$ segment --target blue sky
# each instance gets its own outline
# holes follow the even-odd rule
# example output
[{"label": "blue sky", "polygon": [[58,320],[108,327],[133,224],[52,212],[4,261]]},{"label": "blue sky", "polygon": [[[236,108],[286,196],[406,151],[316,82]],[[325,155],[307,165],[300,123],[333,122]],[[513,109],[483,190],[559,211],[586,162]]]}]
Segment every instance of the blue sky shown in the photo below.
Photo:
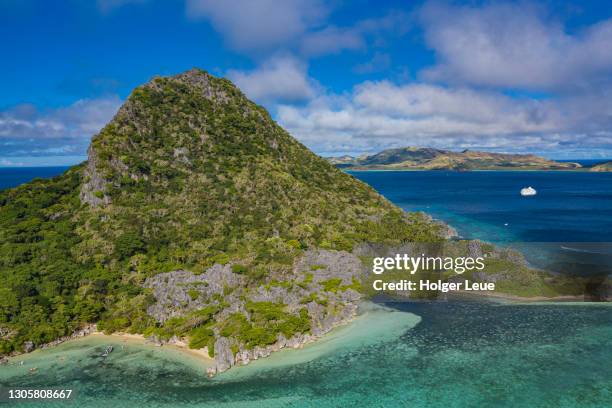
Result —
[{"label": "blue sky", "polygon": [[207,0],[166,1],[162,0],[36,1],[0,0],[0,53],[0,166],[41,165],[68,165],[84,160],[90,138],[109,120],[132,89],[155,75],[171,75],[196,66],[233,80],[250,97],[268,108],[278,122],[314,151],[324,155],[372,153],[388,147],[414,145],[444,148],[536,153],[555,158],[612,158],[612,6],[604,2],[455,2],[427,1]]}]

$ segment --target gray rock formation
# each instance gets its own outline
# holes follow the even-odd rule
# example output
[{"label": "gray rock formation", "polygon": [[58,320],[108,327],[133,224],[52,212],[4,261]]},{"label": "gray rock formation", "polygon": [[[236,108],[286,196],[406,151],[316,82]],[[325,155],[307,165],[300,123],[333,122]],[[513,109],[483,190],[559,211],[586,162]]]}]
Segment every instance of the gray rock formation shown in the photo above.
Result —
[{"label": "gray rock formation", "polygon": [[34,350],[35,348],[35,347],[34,343],[30,341],[26,341],[24,344],[24,352],[27,353],[28,353]]},{"label": "gray rock formation", "polygon": [[111,202],[109,197],[105,193],[107,182],[97,170],[99,160],[94,149],[90,146],[88,150],[88,160],[84,172],[84,182],[82,185],[80,193],[80,199],[82,203],[86,203],[93,207],[109,204]]},{"label": "gray rock formation", "polygon": [[[213,317],[219,323],[235,312],[243,313],[249,320],[249,314],[245,306],[246,301],[282,303],[288,313],[297,313],[305,307],[311,320],[310,333],[299,333],[288,339],[280,333],[275,344],[264,347],[246,348],[235,339],[223,337],[215,328],[215,366],[207,371],[209,377],[237,365],[244,365],[286,347],[297,348],[330,331],[333,327],[347,322],[355,316],[361,294],[349,287],[356,279],[361,280],[365,275],[366,269],[358,257],[350,252],[313,249],[304,252],[297,260],[289,272],[269,279],[258,286],[247,290],[246,277],[232,272],[231,265],[215,265],[198,275],[184,269],[160,274],[146,279],[143,286],[150,289],[157,302],[148,308],[148,313],[161,323],[175,316],[181,316],[209,305],[220,305],[223,309]],[[326,291],[325,284],[333,279],[339,280],[340,284],[332,290]],[[160,345],[170,342],[151,336],[148,341]]]},{"label": "gray rock formation", "polygon": [[[200,309],[210,304],[219,304],[219,301],[214,299],[214,295],[222,295],[225,288],[234,288],[245,284],[245,278],[231,271],[231,265],[222,265],[216,264],[202,274],[196,275],[189,271],[181,270],[159,274],[147,279],[142,286],[152,289],[157,302],[148,308],[148,313],[162,323],[172,317],[184,315],[188,311]],[[197,292],[197,296],[193,296]]]},{"label": "gray rock formation", "polygon": [[354,254],[344,251],[334,251],[318,249],[313,249],[305,252],[303,256],[299,258],[294,266],[294,273],[299,274],[312,273],[313,277],[313,282],[317,283],[332,278],[342,278],[343,284],[351,284],[353,277],[360,279],[364,277],[367,270],[359,258]]},{"label": "gray rock formation", "polygon": [[231,348],[231,344],[230,340],[224,337],[218,337],[215,343],[215,352],[216,372],[222,372],[232,367],[235,363],[235,357]]}]

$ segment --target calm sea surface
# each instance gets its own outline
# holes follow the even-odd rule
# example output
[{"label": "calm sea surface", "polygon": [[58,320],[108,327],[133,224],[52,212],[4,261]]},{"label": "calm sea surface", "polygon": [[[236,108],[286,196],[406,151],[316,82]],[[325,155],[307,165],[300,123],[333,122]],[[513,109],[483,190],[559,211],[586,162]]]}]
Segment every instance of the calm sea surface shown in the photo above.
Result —
[{"label": "calm sea surface", "polygon": [[[612,242],[612,173],[524,171],[488,171],[468,172],[428,171],[424,172],[351,172],[354,176],[371,185],[391,201],[405,209],[424,211],[451,224],[465,237],[497,241],[562,242]],[[538,191],[535,197],[522,197],[519,190],[530,185]]]},{"label": "calm sea surface", "polygon": [[[517,248],[536,266],[556,272],[582,275],[612,273],[612,173],[533,171],[488,171],[466,172],[436,171],[414,172],[380,172],[351,172],[354,176],[371,185],[391,201],[404,209],[412,211],[424,211],[452,225],[462,237],[479,239]],[[537,190],[537,196],[525,197],[520,195],[521,188],[531,186]]]},{"label": "calm sea surface", "polygon": [[0,168],[0,189],[14,187],[26,182],[30,181],[35,178],[49,178],[60,174],[67,170],[67,167],[21,167],[19,168]]},{"label": "calm sea surface", "polygon": [[[472,301],[445,302],[388,304],[397,311],[374,315],[334,341],[315,346],[327,351],[309,354],[310,359],[297,359],[290,364],[272,364],[297,353],[310,353],[306,349],[259,361],[245,369],[238,368],[209,381],[188,361],[152,348],[132,346],[118,347],[105,362],[98,357],[104,345],[98,339],[87,339],[29,355],[24,366],[0,367],[0,387],[68,387],[76,390],[75,403],[82,407],[477,407],[612,407],[612,306],[599,304],[500,304]],[[393,202],[408,210],[422,210],[453,225],[463,236],[510,244],[514,242],[564,244],[585,243],[605,249],[612,232],[612,174],[532,172],[357,172],[352,174],[371,185]],[[0,186],[11,186],[35,176],[49,176],[61,170],[27,169],[10,173],[0,170]],[[537,197],[523,198],[517,192],[529,184],[538,190]],[[29,406],[66,406],[66,403],[37,403]],[[37,374],[30,374],[28,368],[39,367]]]}]

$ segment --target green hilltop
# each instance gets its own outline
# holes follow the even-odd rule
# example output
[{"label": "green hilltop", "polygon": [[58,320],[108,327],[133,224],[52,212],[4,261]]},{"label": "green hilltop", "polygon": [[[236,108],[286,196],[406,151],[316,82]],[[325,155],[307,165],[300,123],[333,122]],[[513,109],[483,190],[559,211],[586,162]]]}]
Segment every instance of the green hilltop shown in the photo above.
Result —
[{"label": "green hilltop", "polygon": [[[194,70],[169,78],[157,78],[135,90],[113,119],[92,141],[80,195],[83,201],[90,204],[84,214],[82,235],[85,239],[80,252],[105,262],[130,255],[135,251],[153,254],[147,260],[156,271],[166,262],[205,268],[219,256],[266,257],[262,253],[263,240],[273,237],[296,242],[292,245],[347,249],[357,242],[372,238],[376,241],[414,238],[415,227],[399,222],[402,212],[365,184],[337,170],[299,143],[272,120],[266,110],[251,102],[229,81],[211,76],[201,71]],[[117,243],[133,241],[134,251],[117,249]],[[100,222],[91,222],[92,217]]]}]

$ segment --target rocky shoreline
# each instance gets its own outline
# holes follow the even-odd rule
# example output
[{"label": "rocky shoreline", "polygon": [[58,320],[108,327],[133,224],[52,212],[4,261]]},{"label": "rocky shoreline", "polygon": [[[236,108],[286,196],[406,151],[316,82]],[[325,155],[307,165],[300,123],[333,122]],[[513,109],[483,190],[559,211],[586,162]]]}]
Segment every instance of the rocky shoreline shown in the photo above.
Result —
[{"label": "rocky shoreline", "polygon": [[69,335],[63,336],[51,342],[43,344],[36,346],[32,342],[28,341],[24,343],[24,352],[19,352],[15,351],[11,353],[7,356],[0,356],[0,365],[6,364],[9,362],[9,358],[16,357],[20,355],[27,354],[35,350],[40,349],[45,349],[49,348],[54,347],[67,341],[73,340],[85,337],[96,332],[97,330],[97,324],[90,324],[78,329]]},{"label": "rocky shoreline", "polygon": [[[355,279],[361,280],[366,272],[365,267],[358,256],[349,252],[318,249],[307,250],[297,260],[288,276],[282,276],[283,280],[270,280],[275,284],[265,284],[247,293],[250,301],[284,305],[288,313],[295,313],[305,308],[311,321],[309,333],[296,333],[288,339],[280,332],[273,344],[249,348],[232,338],[224,337],[217,327],[214,333],[214,365],[207,370],[209,377],[236,366],[247,364],[251,361],[266,357],[284,348],[300,348],[329,332],[335,327],[348,323],[355,318],[362,295],[354,289]],[[203,273],[195,274],[186,270],[180,270],[158,274],[146,280],[143,285],[150,290],[157,301],[146,311],[162,325],[171,318],[178,317],[211,305],[218,305],[222,310],[214,317],[219,323],[233,314],[241,314],[250,319],[246,303],[246,276],[232,272],[232,264],[215,264]],[[97,326],[93,324],[79,329],[72,334],[43,345],[27,343],[24,348],[25,353],[58,345],[66,341],[97,333]],[[154,346],[172,345],[187,348],[186,339],[176,335],[169,338],[161,338],[154,334],[141,338],[145,342]],[[203,357],[208,355],[208,347],[196,350]],[[325,286],[335,282],[335,286],[326,290]],[[221,308],[222,303],[230,306]]]},{"label": "rocky shoreline", "polygon": [[[282,304],[290,314],[305,308],[311,321],[310,333],[298,333],[288,338],[279,332],[275,343],[265,346],[256,346],[249,348],[234,339],[224,337],[219,329],[214,330],[214,366],[208,369],[208,375],[212,376],[238,365],[246,365],[251,361],[266,357],[284,348],[300,348],[332,330],[336,326],[348,323],[355,317],[362,295],[351,287],[356,279],[361,280],[366,272],[365,267],[357,255],[348,252],[317,249],[306,251],[294,264],[290,274],[271,280],[275,284],[265,284],[248,292],[249,301],[277,304]],[[246,276],[233,273],[231,264],[221,265],[217,264],[198,275],[184,269],[156,275],[146,280],[143,285],[151,290],[157,302],[148,309],[148,313],[163,324],[167,320],[210,305],[219,305],[222,301],[229,305],[215,316],[216,322],[221,322],[233,314],[241,314],[250,320],[245,301]],[[158,345],[179,343],[183,340],[174,336],[166,341],[153,337],[148,340]],[[337,288],[325,290],[330,281],[337,280]]]},{"label": "rocky shoreline", "polygon": [[[411,244],[390,248],[378,245],[364,244],[358,246],[351,252],[316,249],[307,251],[297,261],[293,268],[294,276],[311,275],[311,283],[289,289],[282,286],[263,286],[249,295],[256,301],[285,303],[291,311],[305,306],[312,321],[310,333],[299,333],[289,338],[280,333],[275,343],[265,346],[246,347],[215,332],[213,365],[206,368],[206,373],[210,377],[236,366],[242,366],[286,348],[299,349],[315,341],[336,327],[350,323],[356,316],[363,295],[351,289],[325,294],[334,311],[330,313],[329,308],[316,301],[311,301],[303,305],[304,295],[321,294],[321,284],[331,278],[340,278],[343,284],[350,284],[354,278],[363,278],[368,272],[359,258],[400,252],[411,253],[417,249]],[[234,307],[224,313],[246,312],[240,288],[244,283],[242,276],[233,273],[229,264],[223,265],[216,264],[200,275],[182,270],[159,274],[147,280],[144,285],[152,290],[157,301],[147,312],[162,323],[168,319],[203,307],[216,295],[221,295],[228,286],[236,288],[234,292],[226,295],[229,302]],[[24,354],[36,349],[45,349],[72,340],[98,333],[96,324],[90,324],[52,342],[36,346],[30,342],[25,343]],[[475,292],[470,297],[491,297],[515,301],[586,300],[577,296],[542,297],[528,298],[501,293]],[[186,339],[175,336],[165,340],[152,335],[141,338],[144,343],[156,346],[172,345],[187,349]],[[429,220],[440,227],[441,233],[445,239],[458,238],[456,230],[444,222],[428,216]],[[482,256],[482,241],[471,241],[467,247],[471,256]],[[527,267],[525,259],[516,252],[501,250],[511,261]],[[493,281],[508,277],[502,274],[493,275],[479,274],[473,277],[480,281]],[[194,351],[208,360],[208,348],[204,347]],[[198,289],[201,296],[195,299],[189,296],[189,290]],[[7,364],[8,358],[0,358],[0,364]],[[22,354],[13,352],[10,357]]]},{"label": "rocky shoreline", "polygon": [[234,355],[231,349],[231,345],[228,339],[222,337],[217,340],[215,344],[215,359],[216,365],[207,369],[207,375],[211,377],[218,373],[225,371],[235,366],[246,365],[253,361],[263,358],[269,357],[272,353],[286,348],[301,349],[307,344],[315,341],[335,328],[349,323],[357,316],[358,305],[354,303],[346,315],[334,321],[329,321],[324,327],[320,327],[317,334],[298,334],[287,340],[281,333],[278,338],[277,342],[271,345],[263,347],[257,346],[250,350],[242,348]]},{"label": "rocky shoreline", "polygon": [[[269,357],[272,353],[287,349],[301,349],[306,345],[316,341],[335,328],[350,323],[357,315],[358,303],[340,318],[327,321],[324,326],[318,328],[317,334],[299,334],[287,339],[281,334],[276,343],[265,347],[257,346],[250,350],[242,348],[234,355],[229,339],[221,337],[215,342],[215,352],[214,365],[206,368],[207,377],[212,377],[218,373],[222,373],[235,366],[243,366],[259,359]],[[26,347],[25,352],[15,352],[0,358],[0,365],[8,364],[11,358],[30,353],[35,350],[42,350],[57,346],[65,342],[99,334],[96,324],[91,324],[77,330],[70,335],[64,336],[53,341],[36,347],[32,344]],[[173,337],[166,341],[162,341],[154,336],[146,337],[142,336],[142,341],[146,344],[153,346],[160,347],[167,345],[187,350],[184,339]],[[207,347],[198,350],[203,355],[207,354]]]}]

